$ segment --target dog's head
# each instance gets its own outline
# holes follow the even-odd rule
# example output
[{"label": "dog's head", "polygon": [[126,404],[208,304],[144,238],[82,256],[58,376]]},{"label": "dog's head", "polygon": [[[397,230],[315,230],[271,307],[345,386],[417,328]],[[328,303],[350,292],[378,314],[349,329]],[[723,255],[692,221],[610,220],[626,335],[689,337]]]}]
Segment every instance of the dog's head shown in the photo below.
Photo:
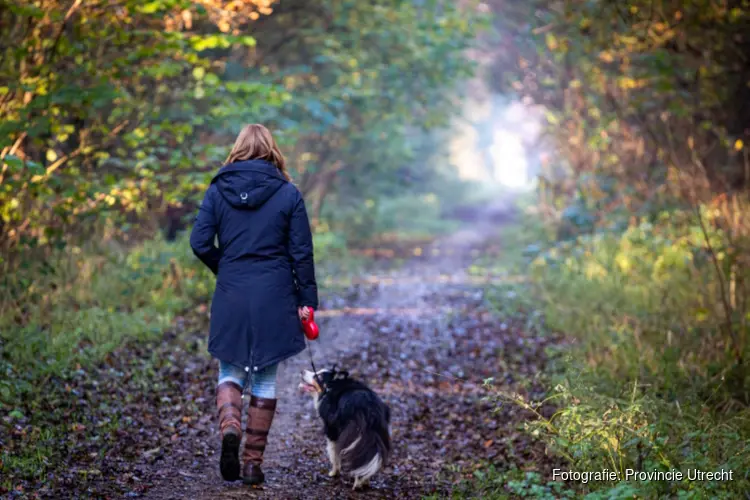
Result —
[{"label": "dog's head", "polygon": [[334,381],[343,380],[347,379],[349,375],[348,371],[344,370],[339,370],[335,367],[319,370],[316,372],[309,370],[304,370],[301,374],[301,382],[298,387],[306,392],[310,393],[317,397],[324,393]]}]

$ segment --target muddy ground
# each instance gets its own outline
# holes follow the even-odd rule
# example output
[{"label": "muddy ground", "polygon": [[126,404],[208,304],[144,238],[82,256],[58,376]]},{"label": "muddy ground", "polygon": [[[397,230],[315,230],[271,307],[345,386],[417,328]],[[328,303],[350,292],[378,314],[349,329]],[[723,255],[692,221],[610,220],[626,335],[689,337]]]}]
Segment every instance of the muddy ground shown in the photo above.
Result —
[{"label": "muddy ground", "polygon": [[216,364],[206,353],[207,306],[200,303],[157,343],[123,349],[109,357],[98,373],[81,373],[66,389],[71,399],[48,402],[57,419],[85,413],[88,417],[67,438],[69,467],[56,471],[41,489],[10,492],[8,497],[32,495],[57,498],[175,498],[208,499],[257,498],[294,499],[383,498],[421,498],[429,495],[448,496],[461,481],[470,478],[475,469],[489,463],[500,469],[513,467],[546,472],[553,464],[543,448],[518,429],[528,414],[508,404],[499,408],[483,399],[488,393],[482,381],[493,376],[499,387],[537,396],[540,389],[525,382],[546,368],[545,347],[554,340],[523,331],[523,322],[491,315],[484,306],[484,285],[471,278],[466,271],[478,255],[503,251],[497,236],[497,222],[490,218],[467,225],[465,230],[421,248],[421,254],[396,268],[381,262],[376,273],[361,277],[354,286],[324,294],[319,319],[321,338],[312,345],[317,366],[335,364],[371,385],[392,408],[394,453],[391,462],[373,481],[369,490],[352,494],[350,478],[329,478],[324,439],[309,396],[298,392],[299,372],[310,365],[306,352],[284,364],[279,373],[279,408],[266,451],[266,485],[257,489],[222,481],[218,469],[219,442],[214,407]]}]

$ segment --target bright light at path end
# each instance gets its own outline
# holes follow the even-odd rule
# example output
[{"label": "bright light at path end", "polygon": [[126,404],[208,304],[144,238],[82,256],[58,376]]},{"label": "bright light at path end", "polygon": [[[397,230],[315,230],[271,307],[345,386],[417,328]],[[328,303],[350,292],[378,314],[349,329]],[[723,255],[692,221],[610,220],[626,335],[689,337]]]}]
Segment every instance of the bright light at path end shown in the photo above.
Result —
[{"label": "bright light at path end", "polygon": [[528,175],[528,164],[526,151],[522,139],[518,134],[505,130],[496,130],[493,136],[493,143],[490,149],[490,153],[493,161],[493,168],[495,179],[501,184],[513,188],[521,188],[529,186],[531,182]]}]

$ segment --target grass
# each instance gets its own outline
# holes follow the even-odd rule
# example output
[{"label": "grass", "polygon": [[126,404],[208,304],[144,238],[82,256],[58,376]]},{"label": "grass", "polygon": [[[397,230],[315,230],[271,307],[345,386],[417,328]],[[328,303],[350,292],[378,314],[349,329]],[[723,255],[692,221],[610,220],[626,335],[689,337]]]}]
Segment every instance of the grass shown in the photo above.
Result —
[{"label": "grass", "polygon": [[171,322],[176,314],[190,305],[209,296],[213,286],[209,271],[197,265],[186,241],[170,244],[156,239],[125,251],[74,252],[61,257],[43,272],[40,266],[30,266],[14,274],[5,289],[13,294],[13,300],[4,299],[0,319],[3,348],[3,371],[8,374],[0,388],[0,402],[7,408],[15,399],[24,397],[29,388],[40,380],[76,366],[84,367],[100,360],[126,341],[139,342],[158,336]]},{"label": "grass", "polygon": [[[545,440],[553,451],[568,460],[572,471],[592,471],[607,468],[624,474],[625,470],[733,470],[734,481],[625,481],[571,485],[589,498],[676,497],[683,498],[736,498],[750,490],[750,416],[747,372],[738,368],[727,346],[723,312],[714,299],[720,295],[714,271],[702,257],[703,248],[694,228],[678,223],[679,213],[673,219],[665,218],[658,224],[639,224],[622,233],[587,236],[563,243],[555,242],[550,231],[533,215],[506,229],[504,255],[498,262],[485,259],[476,264],[475,273],[522,273],[527,281],[490,288],[487,297],[499,316],[524,315],[528,328],[565,333],[570,340],[556,363],[562,372],[548,376],[549,398],[559,410],[550,419],[541,418],[527,425],[527,431]],[[502,473],[487,468],[484,478],[475,480],[476,491],[486,489],[486,483],[504,483],[499,495],[546,498],[545,478],[521,494]],[[499,403],[511,402],[533,410],[541,405],[512,394],[502,394],[489,387],[488,395]]]}]

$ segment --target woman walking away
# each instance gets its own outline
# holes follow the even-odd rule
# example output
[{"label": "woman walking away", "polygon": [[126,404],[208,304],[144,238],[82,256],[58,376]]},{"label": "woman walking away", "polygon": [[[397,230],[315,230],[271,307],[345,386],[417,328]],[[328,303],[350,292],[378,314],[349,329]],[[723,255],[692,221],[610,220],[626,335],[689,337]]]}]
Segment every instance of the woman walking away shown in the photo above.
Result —
[{"label": "woman walking away", "polygon": [[[200,207],[190,238],[192,250],[218,277],[211,307],[209,353],[220,361],[216,400],[222,444],[220,471],[225,480],[243,479],[246,484],[261,484],[264,480],[261,464],[277,403],[275,389],[278,363],[303,351],[305,345],[300,319],[309,317],[309,309],[319,307],[314,268],[312,236],[303,198],[290,179],[282,156],[270,132],[260,124],[243,127],[224,165],[213,178]],[[247,378],[251,378],[251,395],[247,417],[241,469],[238,455],[241,441],[242,394]]]}]

